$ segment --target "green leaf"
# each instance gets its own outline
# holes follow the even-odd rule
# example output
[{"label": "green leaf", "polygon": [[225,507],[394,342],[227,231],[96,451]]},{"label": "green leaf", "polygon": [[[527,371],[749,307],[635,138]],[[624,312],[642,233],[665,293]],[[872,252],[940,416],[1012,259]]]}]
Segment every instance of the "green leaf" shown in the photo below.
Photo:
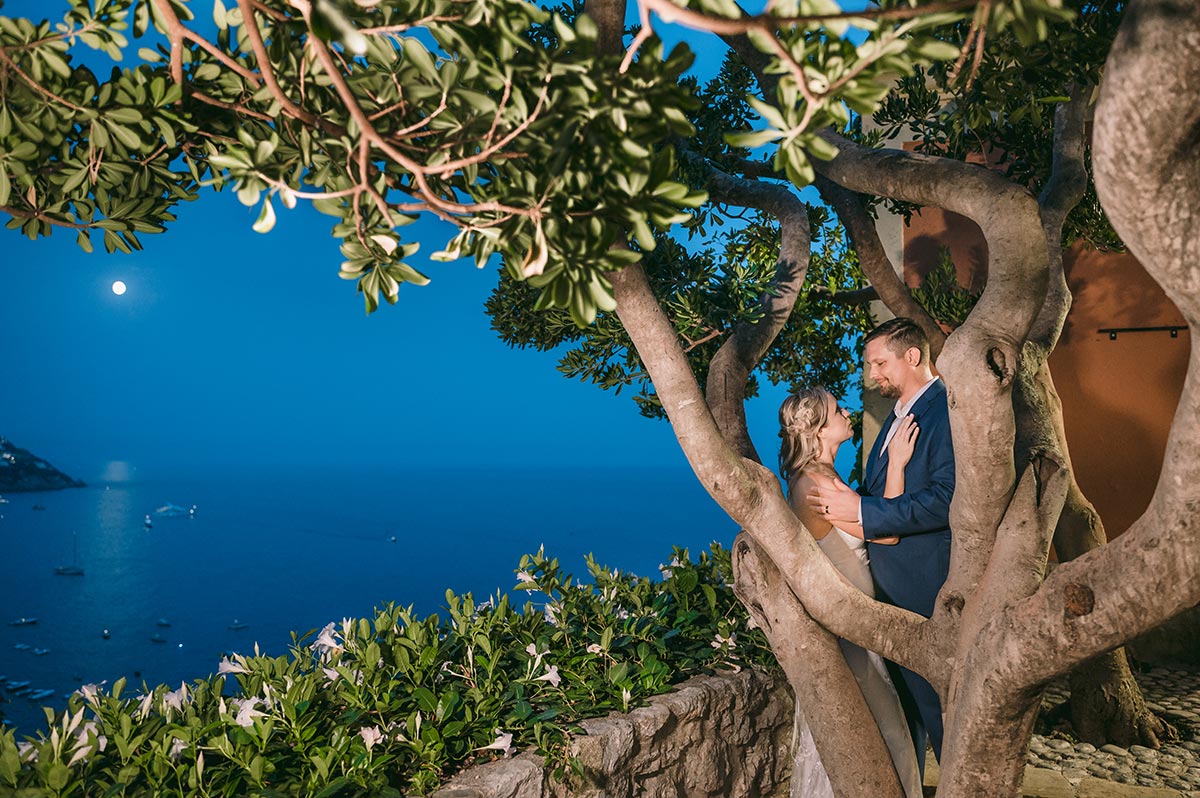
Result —
[{"label": "green leaf", "polygon": [[324,788],[316,794],[315,798],[332,798],[350,784],[348,780],[345,776],[340,776],[331,782]]},{"label": "green leaf", "polygon": [[47,776],[47,783],[55,792],[61,792],[70,779],[70,770],[65,764],[55,762],[49,769]]},{"label": "green leaf", "polygon": [[8,154],[13,158],[24,161],[31,159],[38,154],[38,149],[36,145],[27,141],[22,141],[10,150]]},{"label": "green leaf", "polygon": [[142,114],[135,108],[127,107],[115,107],[104,112],[104,119],[123,124],[136,124],[141,122],[143,118]]},{"label": "green leaf", "polygon": [[411,37],[405,37],[402,43],[403,50],[408,61],[425,77],[432,81],[437,81],[438,76],[435,62],[426,48],[417,40]]},{"label": "green leaf", "polygon": [[200,81],[211,81],[216,79],[221,75],[221,70],[218,65],[210,63],[206,63],[198,67],[193,74],[194,79]]},{"label": "green leaf", "polygon": [[835,145],[818,136],[813,135],[805,140],[805,146],[809,153],[814,157],[824,161],[829,161],[834,159],[838,154],[839,150]]},{"label": "green leaf", "polygon": [[724,134],[726,142],[735,147],[755,148],[780,139],[783,135],[782,131],[774,129],[768,129],[760,131],[734,132]]},{"label": "green leaf", "polygon": [[252,225],[252,229],[256,232],[265,234],[272,230],[276,222],[276,217],[271,200],[268,196],[264,201],[256,222]]},{"label": "green leaf", "polygon": [[957,58],[961,50],[953,44],[935,39],[921,39],[909,45],[910,52],[917,57],[931,61],[951,61]]}]

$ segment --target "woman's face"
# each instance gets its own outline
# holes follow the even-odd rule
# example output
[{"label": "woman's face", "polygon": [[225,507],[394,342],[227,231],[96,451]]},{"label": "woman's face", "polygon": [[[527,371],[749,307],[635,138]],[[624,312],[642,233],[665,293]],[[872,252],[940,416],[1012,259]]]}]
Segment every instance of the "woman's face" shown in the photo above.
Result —
[{"label": "woman's face", "polygon": [[826,398],[827,412],[827,419],[820,432],[820,436],[831,444],[839,444],[851,438],[853,434],[849,411],[841,408],[836,400],[828,394]]}]

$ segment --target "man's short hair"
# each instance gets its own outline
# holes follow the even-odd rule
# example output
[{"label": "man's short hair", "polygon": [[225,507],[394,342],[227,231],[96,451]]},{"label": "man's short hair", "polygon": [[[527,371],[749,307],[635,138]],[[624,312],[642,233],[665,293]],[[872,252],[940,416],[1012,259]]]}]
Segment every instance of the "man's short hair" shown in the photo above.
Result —
[{"label": "man's short hair", "polygon": [[913,319],[906,317],[896,317],[882,323],[872,330],[866,337],[864,341],[864,346],[871,341],[880,338],[884,338],[890,351],[897,356],[902,356],[910,348],[918,348],[921,354],[921,362],[926,362],[929,358],[929,341],[923,329]]}]

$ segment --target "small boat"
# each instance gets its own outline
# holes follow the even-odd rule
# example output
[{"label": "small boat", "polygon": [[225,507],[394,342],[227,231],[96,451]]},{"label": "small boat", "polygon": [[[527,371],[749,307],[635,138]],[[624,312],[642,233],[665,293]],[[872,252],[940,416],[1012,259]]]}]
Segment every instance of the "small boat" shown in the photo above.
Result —
[{"label": "small boat", "polygon": [[39,701],[49,697],[54,694],[54,690],[50,688],[41,688],[43,689],[38,689],[31,692],[26,696],[27,699],[33,701]]},{"label": "small boat", "polygon": [[189,511],[180,506],[170,503],[168,503],[155,509],[154,514],[163,517],[181,517],[189,514]]},{"label": "small boat", "polygon": [[36,656],[44,656],[50,653],[50,649],[44,648],[33,648],[32,653]]},{"label": "small boat", "polygon": [[238,631],[244,630],[250,628],[248,623],[241,622],[237,619],[235,619],[228,627],[229,630]]},{"label": "small boat", "polygon": [[158,643],[166,643],[167,641],[165,637],[159,633],[155,633],[149,638],[151,642]]},{"label": "small boat", "polygon": [[160,617],[156,622],[156,626],[163,628],[169,628],[172,624],[166,619]]},{"label": "small boat", "polygon": [[77,564],[78,554],[77,533],[73,532],[73,555],[71,564],[59,566],[55,568],[55,574],[65,576],[84,576],[84,569]]},{"label": "small boat", "polygon": [[17,619],[16,619],[9,622],[9,626],[17,627],[35,625],[39,622],[37,617],[22,617]]},{"label": "small boat", "polygon": [[27,689],[30,685],[29,681],[10,680],[5,683],[5,689],[10,692],[15,692]]},{"label": "small boat", "polygon": [[27,651],[32,649],[31,645],[24,643],[17,643],[13,645],[15,650],[23,651]]},{"label": "small boat", "polygon": [[107,628],[103,629],[101,635],[102,639],[107,640],[111,638],[111,633]]},{"label": "small boat", "polygon": [[149,514],[146,514],[144,521],[144,528],[148,530],[153,527],[153,523]]}]

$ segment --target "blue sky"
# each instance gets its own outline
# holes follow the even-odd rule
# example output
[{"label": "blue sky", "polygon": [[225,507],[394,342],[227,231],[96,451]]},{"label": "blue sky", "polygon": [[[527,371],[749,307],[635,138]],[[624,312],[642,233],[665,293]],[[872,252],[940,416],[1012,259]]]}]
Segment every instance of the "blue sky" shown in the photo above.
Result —
[{"label": "blue sky", "polygon": [[[423,242],[412,263],[434,278],[429,287],[402,286],[399,303],[366,317],[353,283],[338,279],[339,243],[329,235],[330,221],[303,203],[294,211],[279,210],[279,222],[269,235],[252,232],[255,209],[243,207],[230,192],[205,191],[197,202],[178,207],[179,219],[165,235],[143,235],[144,251],[132,255],[84,254],[68,230],[31,242],[15,230],[0,230],[0,341],[4,341],[0,397],[0,433],[76,476],[95,480],[110,460],[129,461],[144,477],[238,463],[268,466],[316,460],[327,465],[587,465],[687,467],[667,423],[641,418],[631,400],[560,376],[554,354],[510,350],[496,338],[481,307],[496,279],[495,268],[477,270],[471,262],[433,263],[426,259],[452,235],[449,227],[428,219],[405,229],[406,238]],[[784,392],[769,388],[749,406],[753,436],[769,462],[776,451],[776,410]],[[0,14],[57,17],[59,3],[8,0]],[[129,285],[124,297],[111,293],[115,279]]]}]

